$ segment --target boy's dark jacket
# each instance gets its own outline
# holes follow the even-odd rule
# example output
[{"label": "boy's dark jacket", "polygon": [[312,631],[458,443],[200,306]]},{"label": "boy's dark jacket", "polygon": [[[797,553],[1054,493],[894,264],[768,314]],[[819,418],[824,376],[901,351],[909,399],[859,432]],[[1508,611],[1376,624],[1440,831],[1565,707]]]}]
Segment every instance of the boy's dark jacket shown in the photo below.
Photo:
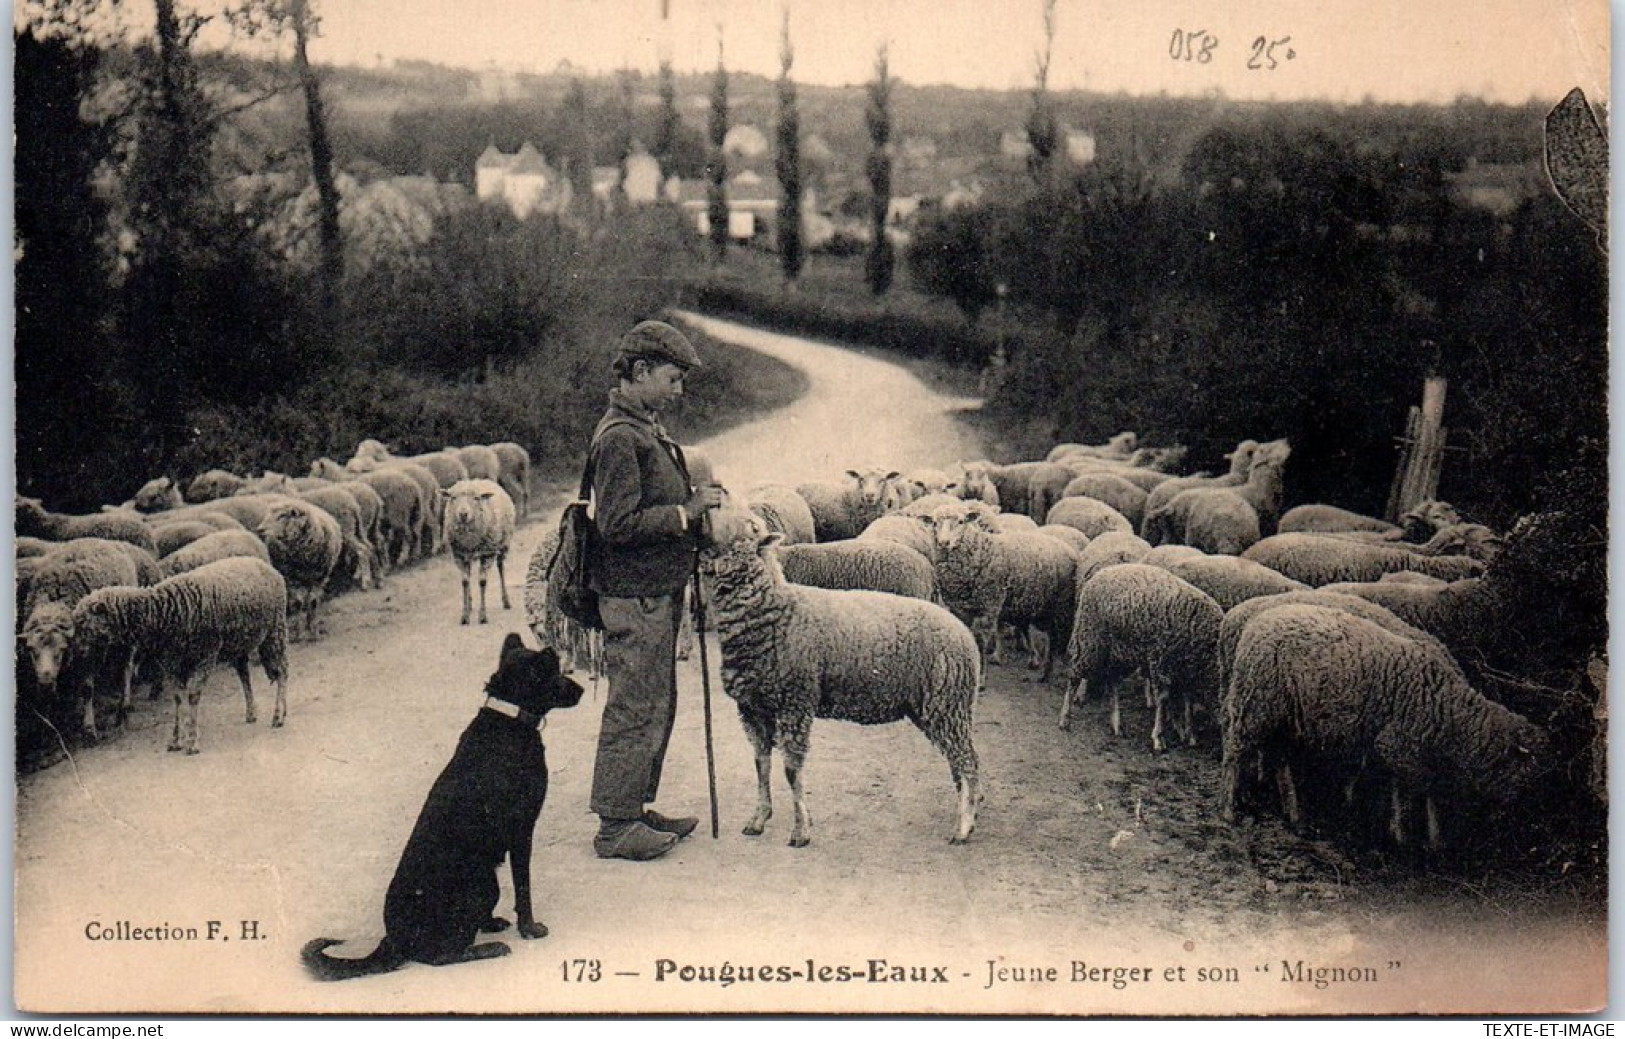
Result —
[{"label": "boy's dark jacket", "polygon": [[666,436],[652,414],[613,389],[607,411],[596,427],[591,454],[595,467],[593,477],[594,517],[598,537],[593,540],[589,562],[590,586],[600,594],[620,598],[677,594],[692,575],[697,544],[692,522],[685,524],[681,508],[693,492],[679,445]]}]

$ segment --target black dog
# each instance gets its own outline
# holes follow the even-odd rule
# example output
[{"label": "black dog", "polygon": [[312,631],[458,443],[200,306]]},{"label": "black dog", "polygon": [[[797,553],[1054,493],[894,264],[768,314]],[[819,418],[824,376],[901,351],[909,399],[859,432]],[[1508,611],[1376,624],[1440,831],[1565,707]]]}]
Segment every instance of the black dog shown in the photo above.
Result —
[{"label": "black dog", "polygon": [[553,649],[527,650],[517,634],[506,636],[498,669],[486,685],[487,700],[461,736],[456,752],[434,784],[404,850],[384,901],[385,939],[363,959],[338,959],[323,951],[340,940],[320,938],[304,945],[301,960],[320,980],[342,980],[395,970],[409,961],[443,965],[506,955],[510,950],[504,942],[475,943],[476,933],[504,930],[509,921],[493,915],[499,898],[498,868],[506,855],[512,876],[520,938],[545,938],[548,929],[534,919],[530,886],[530,863],[533,833],[547,792],[548,772],[539,727],[547,710],[576,706],[582,694],[581,686],[560,674],[560,661]]}]

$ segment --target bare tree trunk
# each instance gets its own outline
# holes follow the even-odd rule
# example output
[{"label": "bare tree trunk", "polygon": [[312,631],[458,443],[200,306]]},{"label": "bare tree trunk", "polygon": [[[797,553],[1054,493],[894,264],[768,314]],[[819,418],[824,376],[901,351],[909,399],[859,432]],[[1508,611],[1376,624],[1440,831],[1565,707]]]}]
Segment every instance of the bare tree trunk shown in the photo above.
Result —
[{"label": "bare tree trunk", "polygon": [[293,60],[305,102],[312,173],[318,196],[318,229],[322,288],[325,303],[331,305],[336,298],[344,274],[344,252],[339,218],[340,198],[333,170],[333,152],[326,122],[319,81],[309,62],[307,52],[310,24],[309,0],[291,0],[296,47]]}]

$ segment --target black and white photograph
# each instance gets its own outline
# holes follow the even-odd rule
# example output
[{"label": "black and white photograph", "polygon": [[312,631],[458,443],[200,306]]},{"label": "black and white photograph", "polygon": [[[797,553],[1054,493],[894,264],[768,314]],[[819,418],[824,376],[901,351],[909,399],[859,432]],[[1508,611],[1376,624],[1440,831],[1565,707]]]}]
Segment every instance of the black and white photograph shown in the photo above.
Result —
[{"label": "black and white photograph", "polygon": [[1609,1012],[1609,3],[1598,0],[400,0],[15,0],[13,11],[14,926],[10,1016],[784,1016],[1119,1019],[1581,1017]]}]

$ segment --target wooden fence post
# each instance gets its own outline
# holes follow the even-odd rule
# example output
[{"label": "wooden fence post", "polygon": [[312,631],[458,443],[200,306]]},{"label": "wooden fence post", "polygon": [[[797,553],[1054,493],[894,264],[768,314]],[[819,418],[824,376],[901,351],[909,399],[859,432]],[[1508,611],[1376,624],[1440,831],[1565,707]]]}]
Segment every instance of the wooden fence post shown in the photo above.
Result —
[{"label": "wooden fence post", "polygon": [[1424,381],[1422,407],[1411,409],[1400,464],[1391,493],[1387,518],[1393,523],[1419,503],[1436,497],[1441,474],[1446,435],[1442,422],[1448,381],[1440,376],[1430,376]]}]

